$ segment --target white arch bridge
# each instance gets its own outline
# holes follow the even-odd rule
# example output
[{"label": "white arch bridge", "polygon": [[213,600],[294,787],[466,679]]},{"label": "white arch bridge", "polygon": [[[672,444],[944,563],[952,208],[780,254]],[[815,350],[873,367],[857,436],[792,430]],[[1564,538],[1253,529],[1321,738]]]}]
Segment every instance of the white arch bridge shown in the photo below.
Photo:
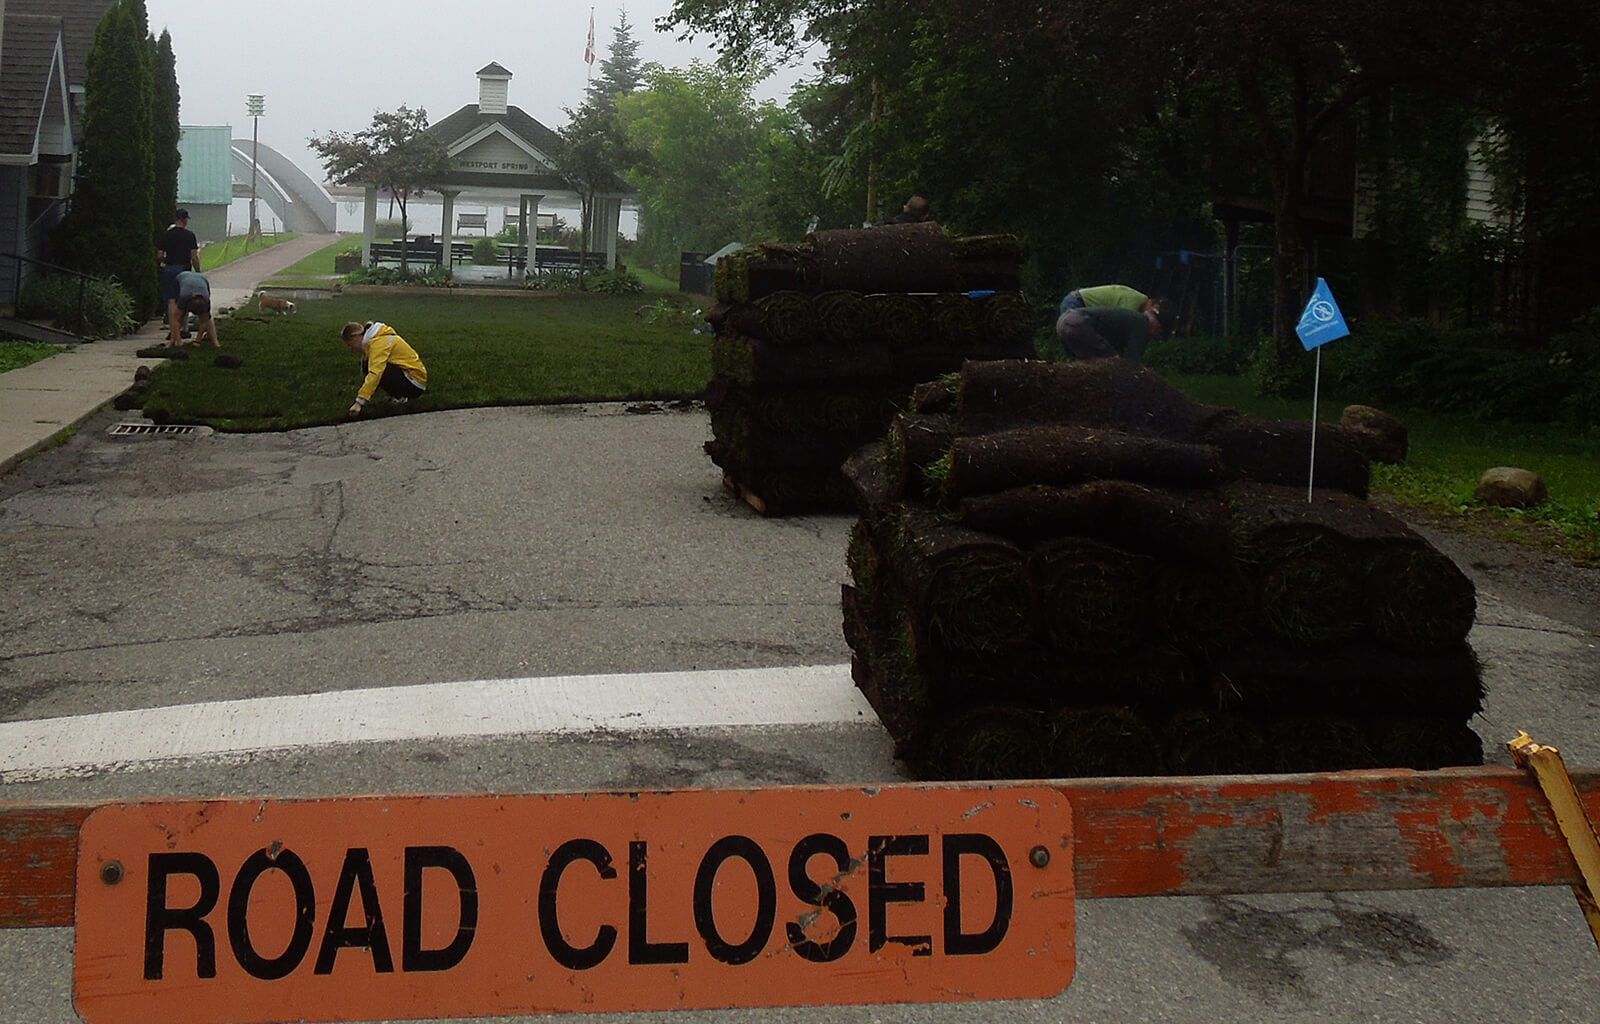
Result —
[{"label": "white arch bridge", "polygon": [[337,205],[322,187],[282,154],[268,146],[245,139],[232,139],[233,166],[232,193],[235,198],[249,198],[251,194],[252,148],[256,155],[255,191],[258,200],[276,214],[284,230],[305,233],[334,233],[337,229]]}]

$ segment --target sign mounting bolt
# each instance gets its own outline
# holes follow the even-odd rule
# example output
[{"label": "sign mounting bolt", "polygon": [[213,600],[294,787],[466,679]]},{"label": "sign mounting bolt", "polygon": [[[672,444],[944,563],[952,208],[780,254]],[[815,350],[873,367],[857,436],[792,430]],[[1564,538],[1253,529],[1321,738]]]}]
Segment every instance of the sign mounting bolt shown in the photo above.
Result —
[{"label": "sign mounting bolt", "polygon": [[116,885],[124,878],[124,869],[120,861],[113,860],[105,863],[101,866],[100,873],[101,880],[108,885]]},{"label": "sign mounting bolt", "polygon": [[1050,863],[1051,857],[1050,851],[1044,846],[1040,845],[1032,848],[1029,853],[1029,860],[1031,864],[1037,868],[1044,868]]}]

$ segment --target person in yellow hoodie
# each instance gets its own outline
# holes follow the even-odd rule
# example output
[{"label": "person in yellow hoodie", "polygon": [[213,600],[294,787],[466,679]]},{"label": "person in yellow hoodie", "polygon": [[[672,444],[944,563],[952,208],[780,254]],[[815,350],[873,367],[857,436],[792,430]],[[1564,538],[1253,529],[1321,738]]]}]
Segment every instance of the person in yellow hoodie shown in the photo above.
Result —
[{"label": "person in yellow hoodie", "polygon": [[356,399],[348,411],[348,417],[358,417],[380,388],[400,405],[426,392],[427,371],[417,352],[387,324],[380,322],[350,322],[342,330],[342,340],[351,348],[362,353],[364,381]]}]

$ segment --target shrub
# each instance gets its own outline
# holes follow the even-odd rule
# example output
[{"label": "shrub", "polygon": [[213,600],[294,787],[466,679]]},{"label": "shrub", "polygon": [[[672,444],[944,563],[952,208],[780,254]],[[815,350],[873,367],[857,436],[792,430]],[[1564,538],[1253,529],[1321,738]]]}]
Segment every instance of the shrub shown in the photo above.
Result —
[{"label": "shrub", "polygon": [[[91,337],[109,338],[119,336],[134,329],[139,324],[133,314],[133,298],[119,282],[105,278],[81,279],[75,276],[56,274],[33,279],[24,287],[18,302],[19,313],[25,318],[50,321],[58,328]],[[83,298],[80,315],[80,290]]]},{"label": "shrub", "polygon": [[1201,337],[1164,339],[1154,342],[1146,349],[1145,362],[1153,368],[1165,374],[1192,375],[1218,375],[1235,376],[1245,373],[1250,367],[1256,344],[1254,340],[1243,336],[1227,337]]},{"label": "shrub", "polygon": [[498,249],[495,238],[481,238],[473,241],[472,256],[473,265],[495,265]]},{"label": "shrub", "polygon": [[1390,403],[1430,411],[1462,415],[1478,419],[1548,422],[1562,418],[1567,399],[1575,392],[1575,376],[1557,371],[1547,348],[1518,335],[1488,329],[1446,330],[1418,321],[1366,327],[1357,343],[1336,343],[1326,348],[1323,383],[1340,394],[1375,403]]},{"label": "shrub", "polygon": [[603,270],[591,272],[586,276],[585,285],[587,290],[603,294],[620,295],[639,294],[644,291],[643,281],[631,271],[619,268],[615,270]]},{"label": "shrub", "polygon": [[523,279],[522,287],[526,289],[539,290],[562,291],[576,290],[578,284],[577,271],[558,268],[530,272]]},{"label": "shrub", "polygon": [[399,268],[374,264],[359,267],[343,277],[343,282],[353,284],[391,285],[400,283],[401,279]]}]

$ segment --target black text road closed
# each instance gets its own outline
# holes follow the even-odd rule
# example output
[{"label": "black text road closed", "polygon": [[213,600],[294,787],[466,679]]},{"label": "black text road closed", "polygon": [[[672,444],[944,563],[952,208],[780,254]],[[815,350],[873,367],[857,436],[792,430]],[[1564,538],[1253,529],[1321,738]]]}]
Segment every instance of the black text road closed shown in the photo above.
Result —
[{"label": "black text road closed", "polygon": [[388,797],[148,803],[100,808],[82,827],[78,868],[74,999],[89,1024],[144,1020],[192,1022],[328,1021],[537,1013],[1045,997],[1065,989],[1074,967],[1071,811],[1057,791],[1025,786],[898,786],[867,789],[799,787],[620,794]]}]

